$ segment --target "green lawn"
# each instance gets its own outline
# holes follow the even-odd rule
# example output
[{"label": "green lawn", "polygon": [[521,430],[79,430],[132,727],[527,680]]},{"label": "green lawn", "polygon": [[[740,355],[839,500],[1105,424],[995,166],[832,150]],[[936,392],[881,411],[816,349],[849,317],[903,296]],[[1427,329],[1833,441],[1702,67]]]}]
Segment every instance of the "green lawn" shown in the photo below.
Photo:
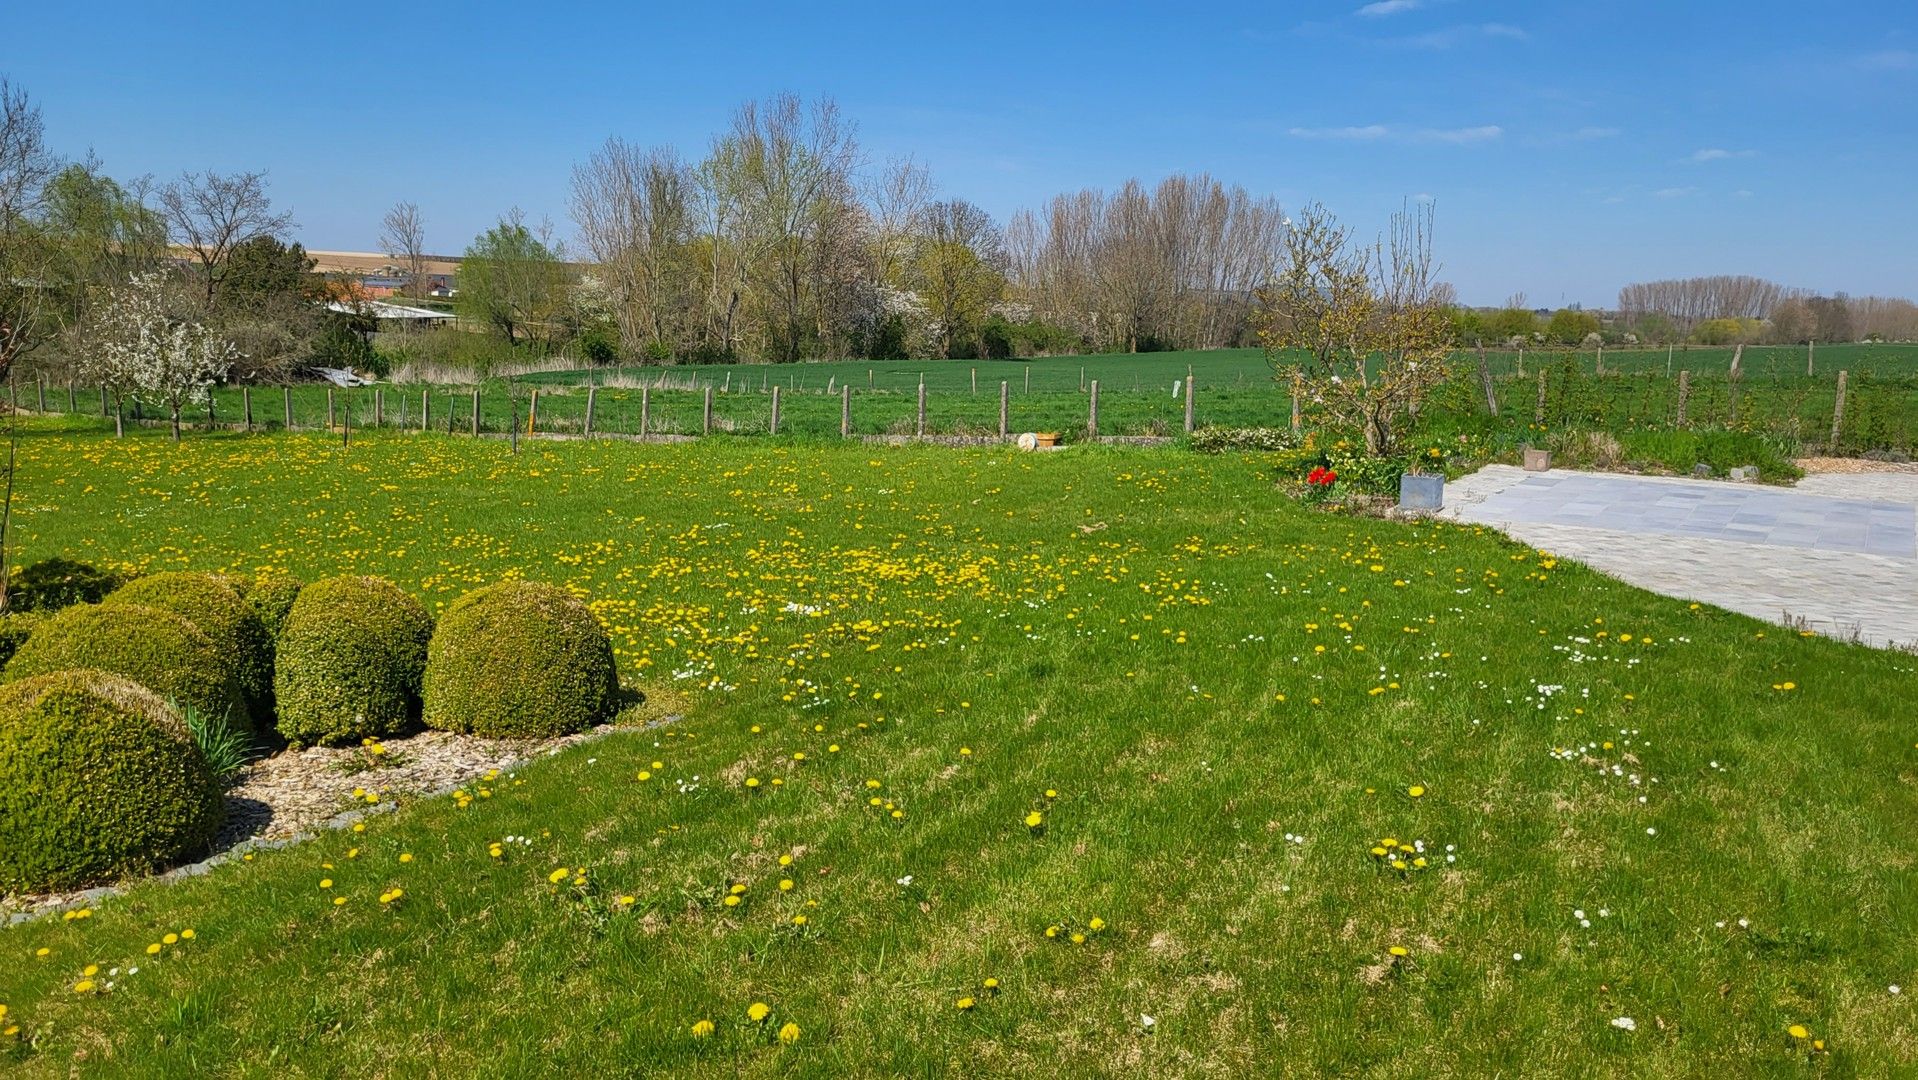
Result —
[{"label": "green lawn", "polygon": [[[341,451],[324,436],[111,436],[41,422],[22,438],[14,514],[19,561],[62,555],[135,567],[382,573],[434,605],[509,574],[580,586],[595,600],[629,679],[684,708],[671,728],[617,734],[446,797],[180,884],[138,886],[78,921],[42,920],[0,932],[0,1001],[20,1033],[0,1046],[15,1075],[1266,1075],[1504,1075],[1892,1074],[1918,1071],[1917,659],[1820,640],[1632,589],[1478,529],[1330,516],[1298,508],[1258,458],[1082,447],[1056,454],[724,440],[685,445],[495,441],[381,433]],[[75,993],[87,964],[119,970],[108,993]],[[1371,853],[1386,837],[1415,848],[1401,872]]]}]

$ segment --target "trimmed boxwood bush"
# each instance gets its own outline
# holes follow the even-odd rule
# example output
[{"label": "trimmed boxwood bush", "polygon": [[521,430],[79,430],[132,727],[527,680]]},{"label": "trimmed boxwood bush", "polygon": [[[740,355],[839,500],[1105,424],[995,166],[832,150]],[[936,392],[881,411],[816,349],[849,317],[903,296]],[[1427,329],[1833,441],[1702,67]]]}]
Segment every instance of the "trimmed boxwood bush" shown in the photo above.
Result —
[{"label": "trimmed boxwood bush", "polygon": [[316,581],[301,590],[286,618],[277,643],[275,677],[279,732],[292,744],[336,745],[399,732],[418,716],[421,682],[433,620],[419,603],[389,581],[371,577],[345,576]]},{"label": "trimmed boxwood bush", "polygon": [[41,675],[0,688],[0,888],[10,891],[56,891],[91,885],[129,874],[152,871],[205,851],[224,818],[223,793],[178,716],[150,691],[126,679],[99,671],[75,670]]},{"label": "trimmed boxwood bush", "polygon": [[425,722],[432,727],[493,737],[548,737],[580,730],[611,713],[618,683],[610,641],[588,606],[563,589],[542,583],[513,581],[482,588],[451,604],[432,637],[425,677]]},{"label": "trimmed boxwood bush", "polygon": [[261,619],[224,576],[205,573],[167,572],[136,579],[107,597],[106,605],[132,604],[170,611],[187,619],[213,640],[216,647],[228,657],[253,715],[264,725],[271,721],[268,705],[272,688],[272,642]]},{"label": "trimmed boxwood bush", "polygon": [[247,712],[230,659],[212,639],[184,617],[173,612],[131,604],[70,606],[47,619],[20,647],[5,669],[6,682],[72,669],[96,669],[127,678],[162,696],[194,707],[207,716],[226,716],[238,723],[246,722]]},{"label": "trimmed boxwood bush", "polygon": [[244,599],[260,619],[270,638],[277,640],[287,616],[304,585],[299,579],[285,575],[272,574],[253,579],[251,587],[243,592]]}]

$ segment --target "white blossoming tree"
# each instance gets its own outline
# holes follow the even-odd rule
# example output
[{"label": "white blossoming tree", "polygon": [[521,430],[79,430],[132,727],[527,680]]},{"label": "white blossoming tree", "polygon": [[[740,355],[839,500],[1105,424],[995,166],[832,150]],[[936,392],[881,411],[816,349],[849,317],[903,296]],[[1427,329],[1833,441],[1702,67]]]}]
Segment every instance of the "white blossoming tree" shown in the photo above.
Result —
[{"label": "white blossoming tree", "polygon": [[[229,370],[238,350],[214,330],[181,312],[168,275],[152,272],[132,275],[126,283],[112,288],[97,309],[86,335],[87,346],[79,367],[82,378],[106,387],[119,406],[130,393],[166,405],[171,413],[173,439],[178,440],[183,409],[190,400],[208,391]],[[122,409],[116,407],[116,429],[120,427]]]}]

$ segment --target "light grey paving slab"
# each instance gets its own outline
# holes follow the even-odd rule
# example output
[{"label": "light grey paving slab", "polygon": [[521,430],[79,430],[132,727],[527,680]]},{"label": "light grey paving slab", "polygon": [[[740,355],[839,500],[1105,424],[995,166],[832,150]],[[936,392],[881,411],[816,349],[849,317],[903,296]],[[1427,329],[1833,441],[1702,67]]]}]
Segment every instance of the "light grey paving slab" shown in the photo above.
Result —
[{"label": "light grey paving slab", "polygon": [[1644,588],[1872,644],[1918,644],[1918,473],[1824,474],[1809,477],[1795,489],[1781,489],[1686,478],[1633,477],[1554,470],[1541,475],[1506,466],[1491,466],[1447,485],[1444,516],[1501,528],[1522,541],[1580,561]]}]

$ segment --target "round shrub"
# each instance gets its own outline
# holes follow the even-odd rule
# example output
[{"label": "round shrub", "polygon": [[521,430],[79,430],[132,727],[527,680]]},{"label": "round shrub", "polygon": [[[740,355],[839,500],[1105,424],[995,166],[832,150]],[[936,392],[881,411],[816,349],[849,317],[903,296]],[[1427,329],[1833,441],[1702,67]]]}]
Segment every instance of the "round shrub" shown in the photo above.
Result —
[{"label": "round shrub", "polygon": [[110,595],[104,603],[114,606],[130,604],[170,611],[187,619],[213,640],[216,647],[229,658],[241,690],[254,715],[264,722],[270,715],[264,707],[272,690],[272,642],[259,616],[223,576],[205,573],[167,572],[136,579]]},{"label": "round shrub", "polygon": [[346,576],[315,581],[300,591],[282,626],[276,649],[275,680],[279,731],[293,744],[335,745],[398,732],[416,718],[432,620],[423,607],[391,582],[372,577]]},{"label": "round shrub", "polygon": [[424,721],[431,727],[492,737],[547,737],[578,731],[611,713],[618,687],[611,644],[588,606],[561,588],[541,583],[516,581],[486,587],[461,598],[447,609],[432,639],[425,675]]},{"label": "round shrub", "polygon": [[273,574],[261,576],[253,580],[250,588],[244,592],[244,599],[260,619],[270,638],[277,639],[288,615],[304,584],[298,579],[290,576]]},{"label": "round shrub", "polygon": [[173,612],[131,604],[103,604],[68,607],[50,617],[27,638],[5,668],[6,682],[72,669],[98,669],[136,682],[159,696],[193,707],[206,717],[226,717],[243,724],[248,716],[230,659],[212,639],[184,617]]},{"label": "round shrub", "polygon": [[0,688],[0,888],[9,891],[56,891],[91,885],[129,874],[149,872],[205,851],[224,818],[224,800],[219,786],[177,715],[152,692],[124,678],[98,671],[74,670],[37,676]]}]

